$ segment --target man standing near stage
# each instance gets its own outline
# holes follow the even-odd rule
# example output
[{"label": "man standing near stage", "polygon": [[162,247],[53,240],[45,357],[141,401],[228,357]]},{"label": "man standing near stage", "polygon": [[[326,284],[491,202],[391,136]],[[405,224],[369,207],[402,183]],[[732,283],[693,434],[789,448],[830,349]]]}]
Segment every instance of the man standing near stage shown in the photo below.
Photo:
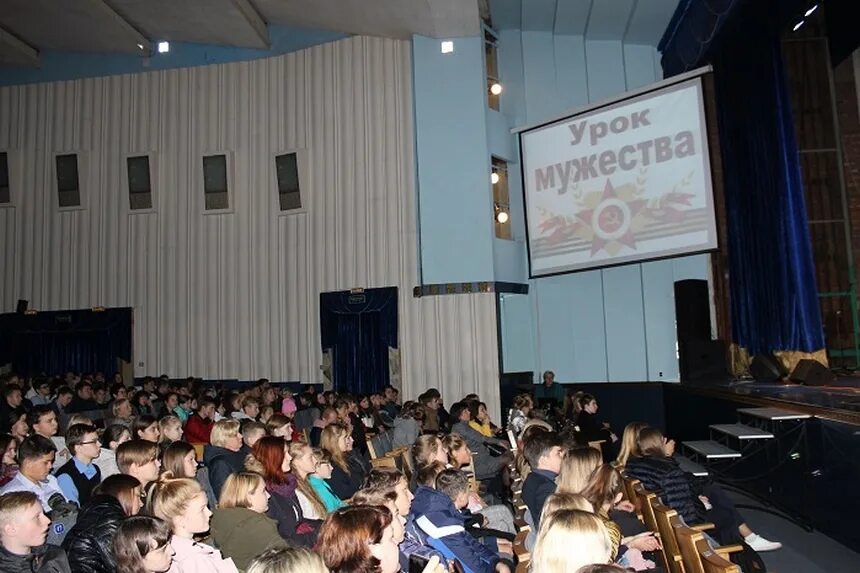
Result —
[{"label": "man standing near stage", "polygon": [[548,409],[554,412],[559,412],[563,406],[565,395],[565,388],[560,384],[554,383],[555,375],[553,371],[548,370],[543,373],[543,384],[539,385],[535,388],[535,399],[539,407]]}]

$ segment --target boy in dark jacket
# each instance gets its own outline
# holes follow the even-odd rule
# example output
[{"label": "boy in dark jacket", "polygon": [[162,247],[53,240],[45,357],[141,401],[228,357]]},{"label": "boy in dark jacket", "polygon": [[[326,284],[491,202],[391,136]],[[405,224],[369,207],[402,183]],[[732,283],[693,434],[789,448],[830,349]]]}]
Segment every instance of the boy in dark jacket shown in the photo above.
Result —
[{"label": "boy in dark jacket", "polygon": [[448,469],[440,473],[436,480],[436,490],[422,486],[418,488],[411,510],[409,522],[414,524],[426,537],[427,545],[440,552],[449,562],[456,558],[462,565],[465,573],[510,573],[510,568],[497,554],[471,536],[465,529],[466,518],[459,510],[468,506],[469,492],[468,479],[460,470]]},{"label": "boy in dark jacket", "polygon": [[43,573],[70,573],[70,567],[65,552],[59,547],[45,544],[50,521],[44,513],[41,503],[35,493],[25,491],[17,491],[0,496],[0,573],[20,573],[24,572]]},{"label": "boy in dark jacket", "polygon": [[523,484],[522,497],[528,508],[534,520],[535,528],[539,527],[542,509],[547,498],[556,491],[556,479],[560,470],[562,459],[561,439],[557,433],[548,431],[534,433],[523,446],[523,454],[532,469]]}]

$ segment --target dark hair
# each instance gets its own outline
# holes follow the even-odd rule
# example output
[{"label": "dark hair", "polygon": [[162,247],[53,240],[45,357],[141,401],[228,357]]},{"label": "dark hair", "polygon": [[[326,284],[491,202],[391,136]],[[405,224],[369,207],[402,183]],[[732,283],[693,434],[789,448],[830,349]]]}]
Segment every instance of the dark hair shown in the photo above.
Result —
[{"label": "dark hair", "polygon": [[255,420],[249,419],[244,419],[240,421],[240,427],[239,432],[244,436],[246,432],[250,433],[256,431],[261,431],[265,433],[267,432],[266,425]]},{"label": "dark hair", "polygon": [[377,506],[352,506],[342,508],[330,514],[320,529],[315,551],[322,556],[326,566],[332,573],[379,573],[381,563],[370,551],[370,545],[381,542],[383,530],[391,524],[393,518],[389,508]]},{"label": "dark hair", "polygon": [[82,380],[75,388],[75,392],[79,394],[82,389],[86,387],[90,387],[91,391],[94,385],[90,382],[86,380]]},{"label": "dark hair", "polygon": [[580,408],[583,408],[591,402],[597,400],[594,396],[588,393],[582,392],[578,392],[575,398],[579,404]]},{"label": "dark hair", "polygon": [[[146,516],[133,516],[121,522],[114,536],[112,543],[113,553],[116,559],[117,573],[147,573],[142,563],[145,556],[152,551],[163,547],[170,541],[171,535],[170,526],[162,520],[154,517]],[[151,546],[155,540],[155,549]]]},{"label": "dark hair", "polygon": [[9,397],[14,391],[22,392],[22,388],[18,384],[10,383],[5,385],[4,390],[4,397]]},{"label": "dark hair", "polygon": [[56,397],[59,398],[60,396],[67,395],[74,395],[74,393],[70,387],[66,386],[62,386],[57,389],[56,393]]},{"label": "dark hair", "polygon": [[537,469],[539,459],[548,453],[554,447],[561,447],[562,441],[560,437],[557,433],[549,431],[542,431],[529,435],[527,440],[523,443],[523,454],[532,469]]},{"label": "dark hair", "polygon": [[84,438],[88,434],[96,434],[98,440],[97,429],[93,425],[77,423],[70,426],[66,431],[66,437],[65,435],[66,444],[72,455],[75,455],[77,446],[81,444]]},{"label": "dark hair", "polygon": [[128,432],[131,436],[131,431],[127,426],[120,424],[112,424],[106,428],[102,436],[101,441],[102,447],[110,450],[110,443],[119,440],[124,432]]},{"label": "dark hair", "polygon": [[399,417],[406,419],[413,419],[417,421],[423,421],[425,414],[424,406],[421,403],[413,401],[408,401],[402,405]]},{"label": "dark hair", "polygon": [[436,479],[439,474],[447,468],[444,462],[436,461],[419,469],[416,475],[416,481],[417,485],[422,485],[426,487],[435,488]]},{"label": "dark hair", "polygon": [[469,487],[468,479],[464,472],[454,469],[445,469],[436,476],[435,489],[448,496],[453,501],[460,494],[468,491]]},{"label": "dark hair", "polygon": [[35,405],[27,414],[27,424],[31,432],[33,431],[35,425],[39,423],[42,417],[54,412],[53,408],[49,405]]},{"label": "dark hair", "polygon": [[652,427],[646,427],[640,431],[637,442],[638,449],[642,456],[664,456],[664,451],[663,447],[664,441],[664,434],[659,430]]},{"label": "dark hair", "polygon": [[132,398],[132,404],[135,406],[140,406],[140,400],[143,398],[150,399],[150,393],[144,390],[139,391],[135,392]]},{"label": "dark hair", "polygon": [[127,389],[124,384],[120,383],[116,383],[110,386],[110,392],[113,397],[116,397],[120,390],[124,389],[128,390]]},{"label": "dark hair", "polygon": [[460,401],[455,403],[451,405],[450,410],[450,417],[453,423],[457,423],[463,411],[468,410],[469,406],[467,402]]},{"label": "dark hair", "polygon": [[399,484],[401,480],[405,479],[403,473],[395,468],[379,467],[381,468],[373,468],[367,476],[363,484],[363,488],[384,489],[393,489]]},{"label": "dark hair", "polygon": [[31,460],[40,458],[51,453],[56,452],[56,448],[50,439],[37,434],[33,434],[25,438],[19,445],[17,455],[17,460],[20,466],[26,460]]},{"label": "dark hair", "polygon": [[2,457],[12,441],[16,442],[16,448],[17,446],[17,439],[10,434],[6,433],[2,433],[0,436],[0,465],[2,465]]},{"label": "dark hair", "polygon": [[617,495],[622,491],[623,483],[620,473],[614,468],[608,464],[603,464],[593,471],[582,494],[592,504],[595,513],[603,515],[602,508],[604,504],[612,503]]},{"label": "dark hair", "polygon": [[213,406],[217,407],[218,403],[216,400],[207,396],[208,397],[203,397],[198,400],[198,413],[202,409],[207,406]]},{"label": "dark hair", "polygon": [[136,439],[144,439],[139,434],[154,424],[158,424],[156,418],[151,415],[146,414],[135,417],[132,427],[132,437]]},{"label": "dark hair", "polygon": [[107,495],[113,497],[118,500],[124,511],[127,517],[133,515],[131,506],[135,488],[141,487],[140,481],[132,476],[120,473],[112,475],[106,478],[92,490],[94,495]]}]

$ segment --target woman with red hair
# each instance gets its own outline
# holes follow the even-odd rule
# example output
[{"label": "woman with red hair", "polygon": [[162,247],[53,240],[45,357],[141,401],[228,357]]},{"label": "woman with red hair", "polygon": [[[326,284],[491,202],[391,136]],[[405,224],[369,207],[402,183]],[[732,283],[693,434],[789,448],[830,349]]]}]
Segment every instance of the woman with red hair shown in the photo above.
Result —
[{"label": "woman with red hair", "polygon": [[396,573],[400,571],[398,548],[392,528],[392,514],[386,507],[368,506],[343,507],[331,514],[321,528],[316,552],[320,554],[331,573]]},{"label": "woman with red hair", "polygon": [[286,540],[297,546],[310,547],[316,543],[320,522],[305,519],[296,493],[297,487],[297,478],[289,472],[291,460],[288,443],[282,437],[263,436],[252,448],[253,459],[248,462],[248,469],[260,473],[265,480],[266,488],[270,495],[268,515],[277,522],[280,535]]}]

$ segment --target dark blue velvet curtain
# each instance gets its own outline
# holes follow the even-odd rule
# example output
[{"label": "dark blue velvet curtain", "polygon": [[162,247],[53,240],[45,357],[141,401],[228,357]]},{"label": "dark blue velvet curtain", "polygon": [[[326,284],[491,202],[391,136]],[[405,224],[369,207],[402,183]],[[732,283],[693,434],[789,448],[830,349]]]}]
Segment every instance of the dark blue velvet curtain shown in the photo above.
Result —
[{"label": "dark blue velvet curtain", "polygon": [[[721,0],[706,2],[692,0],[679,6],[687,15],[675,19],[662,42],[664,71],[667,76],[709,63],[713,65],[727,217],[732,333],[735,342],[753,354],[782,350],[815,351],[825,347],[804,198],[799,159],[779,39],[786,5],[773,0],[749,2]],[[716,17],[714,8],[722,8],[722,16]]]},{"label": "dark blue velvet curtain", "polygon": [[25,375],[48,374],[61,374],[69,370],[79,372],[103,372],[108,376],[117,371],[117,358],[131,362],[132,308],[117,308],[96,312],[85,310],[43,312],[33,315],[8,314],[0,315],[0,363],[12,362],[14,372]]},{"label": "dark blue velvet curtain", "polygon": [[389,364],[388,347],[398,347],[398,306],[397,287],[369,289],[359,293],[344,292],[320,293],[320,317],[322,350],[332,350],[332,372],[334,388],[339,391],[347,391],[354,394],[363,394],[378,391],[389,384]]}]

